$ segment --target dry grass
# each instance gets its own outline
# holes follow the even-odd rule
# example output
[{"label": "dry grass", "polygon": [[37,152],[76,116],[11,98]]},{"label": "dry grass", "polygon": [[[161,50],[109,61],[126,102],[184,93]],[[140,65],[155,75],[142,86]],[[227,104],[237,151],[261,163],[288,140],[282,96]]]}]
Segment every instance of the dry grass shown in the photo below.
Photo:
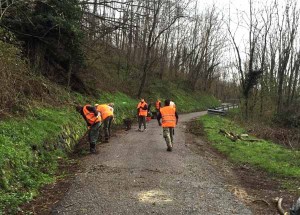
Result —
[{"label": "dry grass", "polygon": [[37,101],[42,104],[57,106],[59,106],[70,102],[70,98],[64,88],[51,82],[40,75],[34,74],[31,72],[25,60],[22,59],[20,50],[14,46],[0,41],[0,89],[0,117],[3,117],[17,114],[21,114],[26,111],[27,107]]},{"label": "dry grass", "polygon": [[11,45],[4,43],[0,41],[0,63],[1,61],[0,74],[1,77],[0,82],[0,115],[5,113],[10,112],[20,106],[19,104],[24,102],[23,98],[25,93],[32,90],[29,82],[28,84],[29,74],[28,76],[28,70],[26,64],[19,55],[19,50],[15,47]]},{"label": "dry grass", "polygon": [[250,124],[252,125],[248,126],[250,131],[258,137],[264,139],[270,140],[279,144],[281,144],[289,148],[296,149],[300,149],[300,130],[295,128],[294,129],[290,128],[289,129],[285,128],[270,126],[259,124]]}]

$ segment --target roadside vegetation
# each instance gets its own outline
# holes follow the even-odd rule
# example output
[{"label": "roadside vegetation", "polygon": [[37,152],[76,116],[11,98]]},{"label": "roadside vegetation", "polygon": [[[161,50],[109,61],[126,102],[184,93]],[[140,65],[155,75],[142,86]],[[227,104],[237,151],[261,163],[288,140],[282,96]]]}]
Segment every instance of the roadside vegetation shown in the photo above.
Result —
[{"label": "roadside vegetation", "polygon": [[163,106],[164,99],[168,98],[175,102],[177,109],[178,113],[183,113],[195,111],[200,111],[205,110],[209,107],[212,107],[220,105],[220,102],[214,97],[208,93],[196,91],[196,92],[193,91],[186,86],[187,83],[183,82],[174,83],[174,82],[163,81],[159,80],[155,80],[155,84],[154,82],[149,90],[151,93],[149,96],[149,101],[152,101],[153,104],[157,100],[155,99],[160,98]]},{"label": "roadside vegetation", "polygon": [[[213,121],[222,119],[203,117],[203,123],[212,124],[207,126],[208,137],[214,142],[215,147],[237,162],[250,163],[275,174],[291,177],[299,176],[298,162],[300,143],[299,129],[300,125],[300,84],[300,52],[296,42],[299,37],[299,10],[296,6],[296,0],[279,5],[275,2],[265,5],[263,10],[255,10],[262,7],[251,1],[249,7],[253,9],[246,20],[243,12],[237,14],[238,20],[245,20],[250,37],[240,43],[232,32],[241,28],[227,23],[221,11],[214,5],[200,10],[188,1],[135,0],[131,1],[96,1],[64,0],[47,0],[43,1],[29,0],[17,1],[0,1],[0,145],[0,209],[14,213],[20,203],[28,200],[35,196],[39,187],[46,183],[52,182],[59,163],[66,158],[78,139],[84,132],[84,124],[72,106],[78,105],[115,102],[116,124],[121,125],[124,118],[135,116],[135,108],[139,98],[144,97],[148,103],[154,103],[158,97],[163,102],[167,97],[174,101],[180,113],[204,110],[219,105],[219,100],[239,99],[241,111],[235,115],[239,120],[258,128],[260,137],[280,142],[284,141],[287,148],[275,145],[269,141],[250,143],[237,142],[233,143],[220,144],[221,136],[208,127],[216,126]],[[246,50],[247,59],[239,59],[241,50]],[[234,124],[226,121],[217,122],[225,127]],[[228,55],[227,50],[234,49],[236,58]],[[279,32],[277,22],[281,24]],[[261,158],[255,155],[262,153]]]},{"label": "roadside vegetation", "polygon": [[25,118],[14,118],[0,123],[0,166],[1,170],[0,177],[0,184],[1,188],[0,195],[0,211],[5,211],[9,214],[15,213],[18,205],[33,198],[37,193],[37,189],[44,184],[54,182],[56,172],[59,162],[66,158],[67,153],[71,152],[72,148],[82,133],[83,128],[82,123],[79,118],[73,111],[66,109],[58,109],[40,108],[38,109],[33,109],[31,113]]},{"label": "roadside vegetation", "polygon": [[[220,116],[206,115],[206,116],[199,118],[196,123],[202,126],[203,129],[208,141],[211,142],[213,147],[224,154],[233,162],[239,164],[244,164],[264,170],[272,177],[276,177],[282,179],[282,187],[287,186],[290,182],[294,181],[298,178],[300,178],[300,152],[290,149],[278,144],[252,136],[247,137],[242,140],[233,141],[224,135],[220,130],[221,129],[229,133],[231,132],[237,135],[248,134],[247,130],[232,120]],[[299,192],[298,188],[294,183],[294,187],[290,186],[287,188],[292,188],[292,191]],[[256,141],[249,141],[246,139],[251,139]]]}]

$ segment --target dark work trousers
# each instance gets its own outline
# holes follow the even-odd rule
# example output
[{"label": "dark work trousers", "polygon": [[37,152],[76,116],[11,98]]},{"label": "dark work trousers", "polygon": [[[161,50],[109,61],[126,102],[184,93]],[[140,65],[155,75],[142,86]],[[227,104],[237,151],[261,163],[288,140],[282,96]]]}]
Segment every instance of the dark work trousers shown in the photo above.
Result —
[{"label": "dark work trousers", "polygon": [[140,130],[143,122],[144,129],[146,129],[146,117],[144,116],[139,116],[138,118],[139,128]]},{"label": "dark work trousers", "polygon": [[111,134],[111,126],[113,118],[113,116],[108,116],[110,117],[105,118],[104,122],[103,120],[103,124],[104,136],[106,141],[110,138]]},{"label": "dark work trousers", "polygon": [[88,134],[90,146],[92,148],[94,148],[97,142],[99,136],[99,132],[101,124],[100,122],[93,124],[90,129]]},{"label": "dark work trousers", "polygon": [[156,109],[156,119],[159,114],[160,112],[160,109]]}]

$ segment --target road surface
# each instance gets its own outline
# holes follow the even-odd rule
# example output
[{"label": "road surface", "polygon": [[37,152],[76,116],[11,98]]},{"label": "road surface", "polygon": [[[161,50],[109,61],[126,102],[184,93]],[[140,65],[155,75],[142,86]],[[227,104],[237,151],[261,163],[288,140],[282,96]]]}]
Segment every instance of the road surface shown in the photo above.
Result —
[{"label": "road surface", "polygon": [[189,148],[190,143],[185,132],[186,123],[196,117],[205,114],[205,112],[179,115],[179,123],[175,131],[174,147],[172,152],[168,152],[162,134],[162,129],[155,120],[150,121],[146,132],[138,132],[135,125],[131,130],[118,132],[116,137],[112,137],[110,143],[98,145],[98,154],[85,157],[82,162],[82,170],[77,173],[71,187],[64,198],[52,210],[52,214],[58,214],[79,215],[84,214],[125,215],[162,214],[175,215],[180,214],[221,215],[238,214],[247,215],[253,213],[248,208],[226,189],[226,184],[218,170],[217,166],[211,165],[207,159]]}]

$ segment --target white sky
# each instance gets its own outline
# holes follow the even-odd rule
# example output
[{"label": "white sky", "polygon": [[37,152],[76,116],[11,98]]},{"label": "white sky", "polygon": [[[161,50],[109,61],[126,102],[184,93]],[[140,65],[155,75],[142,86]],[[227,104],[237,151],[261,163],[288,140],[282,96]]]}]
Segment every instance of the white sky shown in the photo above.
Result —
[{"label": "white sky", "polygon": [[[249,48],[247,46],[249,43],[248,42],[249,31],[247,27],[247,23],[249,23],[250,5],[250,0],[195,0],[200,11],[210,6],[214,5],[223,12],[225,20],[226,20],[227,24],[230,16],[230,28],[232,33],[234,33],[235,40],[240,49],[242,59],[246,59],[246,53],[242,52]],[[271,6],[274,0],[252,0],[253,8],[254,12],[258,10],[262,10],[266,6]],[[223,58],[223,65],[230,62],[235,61],[235,51],[232,49],[227,51]],[[279,11],[283,11],[283,7],[288,0],[277,0],[279,7]],[[233,72],[238,72],[232,68],[230,78],[232,78]],[[298,3],[299,8],[300,3]],[[226,29],[223,31],[227,31]]]}]

